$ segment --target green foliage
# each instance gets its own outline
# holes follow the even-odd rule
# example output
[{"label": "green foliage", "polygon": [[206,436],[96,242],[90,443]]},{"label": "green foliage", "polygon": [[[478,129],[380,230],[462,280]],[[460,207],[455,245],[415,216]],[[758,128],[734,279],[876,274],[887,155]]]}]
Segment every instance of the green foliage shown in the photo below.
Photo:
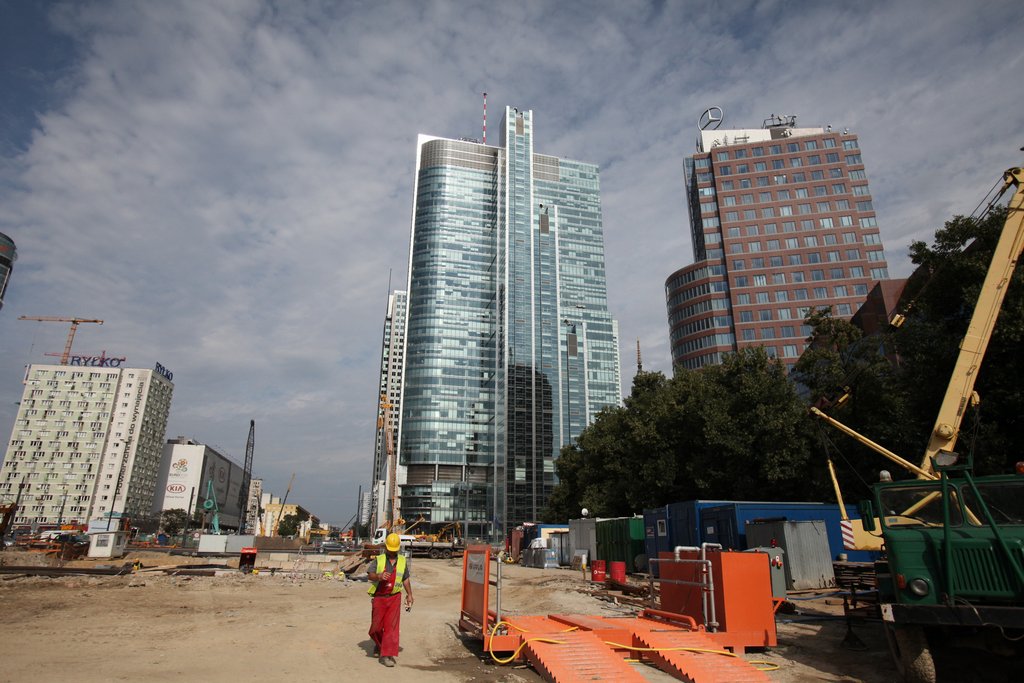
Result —
[{"label": "green foliage", "polygon": [[[811,328],[810,344],[796,363],[794,377],[807,391],[809,402],[849,427],[891,450],[905,456],[920,450],[911,439],[912,433],[908,431],[904,396],[884,337],[863,337],[859,328],[848,321],[833,318],[828,308],[811,314],[806,321]],[[817,422],[815,428],[820,445],[817,451],[823,467],[825,457],[832,457],[842,489],[848,498],[868,494],[870,482],[877,481],[879,470],[887,469],[899,476],[898,466],[884,459],[880,454],[823,422]]]},{"label": "green foliage", "polygon": [[[937,232],[932,247],[916,241],[911,247],[912,261],[920,266],[921,276],[907,284],[914,301],[904,325],[894,336],[901,361],[901,382],[912,419],[911,425],[917,436],[917,452],[922,452],[934,422],[992,257],[1006,219],[1006,209],[999,209],[979,220],[957,216]],[[977,376],[975,390],[983,400],[977,409],[967,409],[956,450],[974,453],[976,473],[1008,472],[1024,451],[1024,426],[1022,422],[1024,366],[1020,351],[1024,335],[1024,271],[1018,266],[1010,280],[997,322]]]},{"label": "green foliage", "polygon": [[729,357],[723,365],[695,371],[680,371],[672,380],[659,373],[640,373],[635,378],[632,392],[621,407],[602,411],[593,424],[581,433],[575,445],[564,448],[556,465],[559,483],[550,499],[545,519],[552,521],[577,517],[584,506],[594,515],[609,516],[631,515],[647,507],[696,498],[797,499],[821,486],[805,476],[810,456],[806,410],[786,376],[783,366],[758,349],[748,349]]},{"label": "green foliage", "polygon": [[299,531],[299,524],[309,518],[309,514],[304,513],[287,515],[281,518],[281,522],[278,526],[278,536],[296,536]]},{"label": "green foliage", "polygon": [[160,527],[167,534],[173,536],[179,534],[184,528],[188,515],[187,511],[179,508],[166,510],[161,514]]}]

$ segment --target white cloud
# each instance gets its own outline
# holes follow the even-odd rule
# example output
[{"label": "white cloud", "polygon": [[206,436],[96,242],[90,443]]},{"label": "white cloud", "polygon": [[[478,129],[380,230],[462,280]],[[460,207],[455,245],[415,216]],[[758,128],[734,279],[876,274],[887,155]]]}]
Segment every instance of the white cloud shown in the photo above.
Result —
[{"label": "white cloud", "polygon": [[692,151],[697,114],[712,103],[726,108],[727,126],[754,127],[771,113],[795,113],[804,124],[848,126],[859,134],[893,275],[910,272],[904,256],[909,239],[927,239],[952,213],[969,213],[1003,169],[1018,162],[1024,118],[1018,101],[1020,3],[825,3],[525,3],[240,3],[69,3],[53,14],[56,27],[78,43],[78,62],[62,72],[60,105],[39,111],[39,126],[25,152],[0,167],[0,230],[14,237],[20,253],[2,322],[0,429],[12,424],[23,364],[63,348],[64,326],[16,322],[18,314],[102,317],[104,326],[81,326],[75,349],[123,354],[145,368],[159,361],[175,372],[176,396],[169,429],[243,453],[249,418],[257,419],[256,474],[280,492],[297,470],[294,497],[333,522],[348,520],[357,487],[370,475],[381,326],[390,269],[395,287],[404,287],[416,135],[480,136],[482,91],[489,91],[491,143],[504,105],[532,108],[537,116],[537,151],[601,164],[610,308],[620,321],[625,387],[634,373],[635,339],[641,338],[645,368],[669,370],[664,278],[691,260],[682,174],[684,156]]}]

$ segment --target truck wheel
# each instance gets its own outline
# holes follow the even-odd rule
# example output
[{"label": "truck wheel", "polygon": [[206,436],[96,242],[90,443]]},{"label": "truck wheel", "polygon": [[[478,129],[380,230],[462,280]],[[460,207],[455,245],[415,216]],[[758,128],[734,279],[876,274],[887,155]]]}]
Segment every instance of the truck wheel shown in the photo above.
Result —
[{"label": "truck wheel", "polygon": [[934,660],[923,628],[919,626],[895,626],[889,623],[885,623],[885,631],[890,650],[898,672],[903,680],[907,683],[936,683],[936,672]]},{"label": "truck wheel", "polygon": [[450,559],[452,556],[452,551],[449,549],[445,549],[443,552],[443,558],[446,559]]},{"label": "truck wheel", "polygon": [[433,559],[438,559],[439,555],[439,551],[437,549],[433,548],[430,551],[430,557]]}]

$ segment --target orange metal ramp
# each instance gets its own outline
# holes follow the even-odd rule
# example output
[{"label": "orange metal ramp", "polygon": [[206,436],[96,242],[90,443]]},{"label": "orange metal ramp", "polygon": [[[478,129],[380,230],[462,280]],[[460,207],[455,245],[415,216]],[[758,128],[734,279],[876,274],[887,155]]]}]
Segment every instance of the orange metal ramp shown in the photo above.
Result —
[{"label": "orange metal ramp", "polygon": [[771,681],[767,674],[741,658],[718,654],[689,651],[675,648],[690,648],[700,650],[720,650],[720,646],[704,633],[668,628],[653,624],[649,627],[640,626],[643,620],[637,620],[637,627],[634,632],[634,644],[653,650],[642,654],[660,668],[678,678],[693,683],[756,683]]},{"label": "orange metal ramp", "polygon": [[544,634],[544,638],[560,641],[558,644],[536,640],[527,643],[525,651],[528,660],[540,674],[553,683],[571,683],[587,681],[608,681],[618,683],[647,683],[647,679],[637,671],[621,656],[603,642],[595,633],[585,631]]}]

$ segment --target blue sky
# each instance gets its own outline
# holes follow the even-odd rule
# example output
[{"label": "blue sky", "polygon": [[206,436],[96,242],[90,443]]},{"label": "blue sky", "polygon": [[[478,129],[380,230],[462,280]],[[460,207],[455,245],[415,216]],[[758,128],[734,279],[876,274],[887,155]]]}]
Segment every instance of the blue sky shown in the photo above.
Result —
[{"label": "blue sky", "polygon": [[381,328],[390,272],[397,287],[405,284],[416,135],[481,137],[481,92],[488,91],[489,129],[496,130],[504,105],[535,110],[537,152],[600,164],[610,310],[620,322],[624,388],[628,392],[639,338],[646,369],[670,371],[663,285],[669,273],[692,262],[683,185],[683,158],[694,151],[697,116],[711,104],[725,109],[725,127],[756,127],[771,114],[796,114],[800,126],[829,125],[858,132],[892,276],[909,275],[908,244],[929,237],[953,214],[969,214],[1005,168],[1022,163],[1024,120],[1021,97],[1023,2],[526,2],[92,2],[52,3],[0,0],[0,229],[17,242],[19,258],[0,318],[0,432],[5,438],[13,425],[24,366],[63,349],[67,326],[16,320],[20,315],[98,318],[106,323],[79,327],[75,352],[126,356],[133,367],[167,366],[177,386],[167,436],[188,435],[243,460],[249,419],[256,419],[255,475],[280,496],[296,472],[291,498],[327,520],[343,524],[355,512],[357,488],[370,477]]}]

